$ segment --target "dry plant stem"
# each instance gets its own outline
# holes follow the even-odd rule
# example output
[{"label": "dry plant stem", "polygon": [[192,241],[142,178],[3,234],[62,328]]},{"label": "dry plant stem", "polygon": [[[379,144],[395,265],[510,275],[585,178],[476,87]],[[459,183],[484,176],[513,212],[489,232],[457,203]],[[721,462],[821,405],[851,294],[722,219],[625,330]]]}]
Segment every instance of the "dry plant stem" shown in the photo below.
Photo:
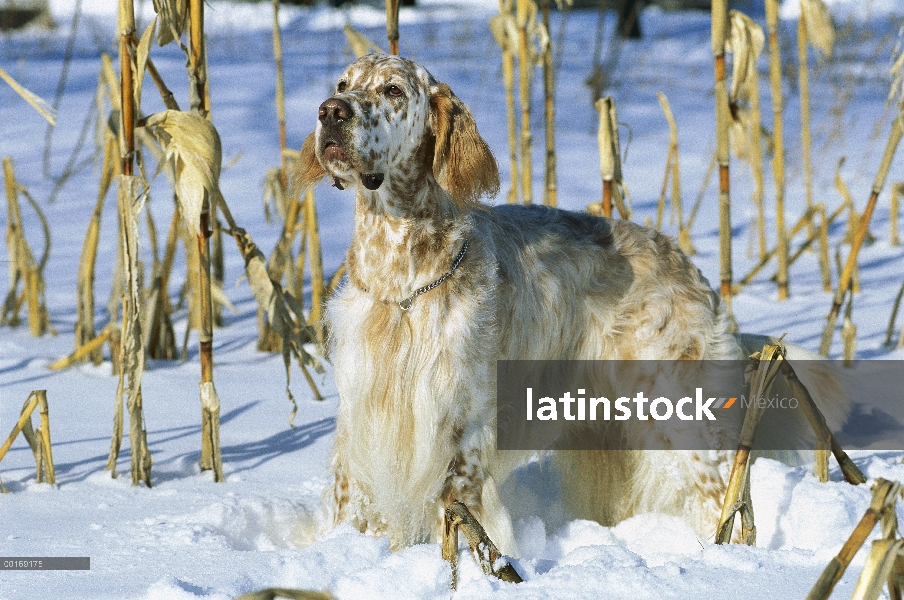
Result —
[{"label": "dry plant stem", "polygon": [[658,92],[657,96],[668,123],[670,132],[670,142],[665,176],[662,190],[664,195],[667,180],[670,173],[672,182],[671,201],[673,213],[677,215],[678,227],[678,241],[680,249],[686,254],[690,255],[695,253],[691,240],[689,227],[685,226],[682,205],[680,169],[680,156],[678,142],[678,133],[677,124],[667,98],[662,92]]},{"label": "dry plant stem", "polygon": [[856,350],[856,326],[853,322],[852,318],[853,292],[847,294],[848,298],[845,310],[842,327],[841,334],[843,345],[843,364],[847,367],[851,367],[855,358]]},{"label": "dry plant stem", "polygon": [[893,304],[886,336],[884,344],[886,347],[890,347],[894,344],[892,339],[895,330],[894,328],[898,312],[902,299],[904,296],[904,281],[901,286]]},{"label": "dry plant stem", "polygon": [[90,356],[97,354],[101,354],[101,349],[104,343],[108,342],[113,334],[117,333],[114,326],[108,325],[101,333],[89,341],[77,348],[74,352],[50,365],[50,370],[60,370],[65,369],[82,360]]},{"label": "dry plant stem", "polygon": [[[745,286],[749,284],[758,273],[768,264],[778,251],[778,246],[776,246],[766,253],[766,254],[748,274],[733,286],[736,294]],[[802,230],[809,219],[812,219],[814,213],[811,211],[806,211],[794,226],[789,234],[789,238],[791,238]],[[827,218],[826,227],[837,219],[843,211],[846,206],[842,205]],[[812,238],[805,241],[803,245],[808,245],[813,242]],[[771,279],[777,280],[777,275]]]},{"label": "dry plant stem", "polygon": [[612,191],[613,183],[611,179],[603,181],[602,204],[602,210],[603,216],[610,218],[612,217]]},{"label": "dry plant stem", "polygon": [[788,238],[785,226],[784,195],[785,191],[784,170],[783,119],[782,115],[783,107],[781,61],[778,37],[778,16],[779,0],[766,0],[766,11],[770,59],[769,64],[773,114],[773,129],[774,151],[772,166],[776,197],[776,215],[778,274],[778,300],[786,300],[789,296],[788,249]]},{"label": "dry plant stem", "polygon": [[292,291],[293,295],[302,307],[304,298],[304,267],[306,260],[306,249],[308,244],[307,239],[307,228],[301,229],[301,237],[299,246],[299,250],[296,256],[296,261],[294,269],[294,286]]},{"label": "dry plant stem", "polygon": [[[75,346],[76,350],[95,339],[94,312],[94,290],[95,272],[103,206],[115,171],[113,156],[116,150],[116,139],[112,136],[108,136],[101,171],[101,179],[97,201],[88,226],[79,264],[77,300],[77,318],[75,328]],[[102,363],[103,357],[99,344],[88,356],[95,365]]]},{"label": "dry plant stem", "polygon": [[[745,485],[749,485],[749,477],[746,476],[750,452],[757,427],[765,411],[755,402],[751,402],[746,411],[742,426],[735,458],[726,492],[715,540],[717,544],[730,543],[735,513],[744,510],[743,506],[738,504],[738,500],[742,493]],[[784,350],[780,345],[766,344],[761,352],[752,358],[757,362],[757,367],[750,384],[751,395],[753,399],[768,397],[768,392],[778,372],[780,363],[784,362]]]},{"label": "dry plant stem", "polygon": [[49,411],[46,396],[46,390],[37,390],[33,392],[38,402],[41,421],[41,440],[42,444],[41,449],[42,460],[46,475],[45,481],[50,484],[55,484],[55,471],[53,462],[49,421]]},{"label": "dry plant stem", "polygon": [[317,333],[320,343],[324,343],[324,333],[321,325],[322,311],[324,300],[324,281],[318,223],[314,193],[313,189],[308,189],[305,200],[305,217],[307,233],[309,262],[310,266],[312,293],[312,305],[308,320],[308,323],[314,327]]},{"label": "dry plant stem", "polygon": [[829,563],[806,598],[806,600],[826,600],[831,594],[834,587],[840,579],[853,558],[871,532],[887,510],[894,510],[894,504],[900,491],[900,484],[878,479],[872,488],[873,498],[870,506],[866,511],[854,530],[837,555]]},{"label": "dry plant stem", "polygon": [[819,261],[823,284],[824,291],[831,291],[831,273],[829,255],[829,248],[828,231],[831,221],[827,218],[825,205],[821,202],[818,206],[820,218],[820,225],[818,233],[819,239]]},{"label": "dry plant stem", "polygon": [[767,249],[764,186],[764,176],[763,159],[761,98],[759,86],[759,73],[755,68],[751,74],[753,82],[751,86],[750,106],[752,123],[750,159],[754,177],[754,188],[753,201],[757,210],[757,230],[759,253],[761,259],[765,256]]},{"label": "dry plant stem", "polygon": [[898,145],[904,132],[904,104],[893,122],[886,148],[865,209],[861,218],[851,246],[851,250],[841,274],[830,311],[827,317],[827,322],[820,346],[820,354],[827,357],[830,349],[833,335],[845,292],[851,283],[858,256],[880,193],[885,181]]},{"label": "dry plant stem", "polygon": [[276,73],[276,88],[275,92],[281,161],[280,180],[284,191],[288,187],[287,164],[286,147],[287,149],[286,130],[285,107],[284,78],[281,39],[281,29],[279,23],[279,16],[280,0],[273,0],[274,19],[273,32],[274,57]]},{"label": "dry plant stem", "polygon": [[[117,391],[117,408],[125,401],[129,414],[129,435],[131,451],[131,471],[133,486],[142,481],[151,488],[151,460],[144,427],[141,384],[145,357],[141,326],[141,285],[138,261],[138,231],[137,214],[141,206],[137,191],[138,181],[136,177],[120,176],[119,187],[120,241],[123,250],[125,273],[125,292],[123,296],[123,324],[121,334],[121,367]],[[114,464],[117,457],[110,456]]]},{"label": "dry plant stem", "polygon": [[603,216],[611,218],[613,203],[618,192],[617,187],[620,179],[619,154],[620,150],[617,134],[617,119],[613,99],[608,96],[596,101],[596,107],[599,113],[598,144],[600,159],[600,172],[603,182],[601,208]]},{"label": "dry plant stem", "polygon": [[[20,186],[16,181],[11,157],[4,157],[3,164],[7,202],[7,221],[6,238],[10,272],[10,288],[0,316],[0,323],[8,323],[14,327],[19,323],[18,314],[24,300],[27,304],[28,322],[31,335],[39,337],[51,329],[49,316],[44,299],[45,286],[42,273],[49,255],[50,233],[46,220],[40,208],[24,187]],[[35,211],[41,222],[46,242],[45,249],[40,260],[36,262],[34,255],[26,239],[19,203],[20,192],[24,195]],[[23,294],[17,297],[18,280],[23,282]]]},{"label": "dry plant stem", "polygon": [[904,182],[900,182],[892,186],[892,191],[890,203],[890,246],[900,246],[898,226],[899,201],[904,195]]},{"label": "dry plant stem", "polygon": [[720,294],[730,310],[732,290],[731,230],[730,209],[730,179],[729,131],[730,113],[726,80],[725,45],[727,26],[727,0],[712,0],[712,50],[714,58],[717,138],[717,159],[719,166],[719,209],[720,251]]},{"label": "dry plant stem", "polygon": [[[200,310],[199,331],[199,353],[202,384],[213,384],[213,322],[211,292],[210,247],[209,239],[212,234],[209,222],[209,209],[201,213],[201,233],[198,237],[198,248],[200,268],[199,273],[199,306]],[[202,446],[201,469],[214,471],[214,481],[223,481],[219,443],[219,410],[213,410],[202,406]]]},{"label": "dry plant stem", "polygon": [[[267,263],[268,274],[274,282],[282,282],[287,266],[290,266],[291,248],[300,227],[298,223],[304,209],[301,198],[295,197],[291,200],[283,225],[281,236]],[[258,308],[258,315],[259,334],[257,347],[259,351],[271,352],[279,352],[282,347],[282,342],[279,335],[267,321],[263,308]],[[294,275],[299,287],[303,286],[303,276],[302,271],[300,267]],[[303,267],[300,256],[305,253],[303,243],[299,253],[299,265]],[[304,296],[298,295],[298,299]]]},{"label": "dry plant stem", "polygon": [[[802,10],[798,21],[797,38],[798,62],[798,83],[800,91],[801,129],[804,177],[806,200],[806,205],[809,209],[813,204],[812,183],[812,145],[810,127],[810,104],[808,78],[807,38],[804,11]],[[808,237],[813,234],[814,229],[811,223],[808,227]]]},{"label": "dry plant stem", "polygon": [[[823,246],[826,246],[825,250],[827,253],[827,243],[826,239],[828,234],[827,230],[829,225],[840,215],[844,207],[840,207],[829,217],[825,217],[825,210],[823,204],[818,204],[811,207],[812,215],[820,215],[820,225],[818,229],[814,229],[810,235],[788,260],[789,267],[793,265],[802,254],[818,239],[820,243],[820,251],[821,255],[823,251]],[[824,260],[820,257],[820,268],[824,283],[830,278],[828,259]],[[802,220],[798,223],[804,224],[814,222],[812,218]],[[792,237],[798,230],[792,230]]]},{"label": "dry plant stem", "polygon": [[387,30],[387,36],[390,54],[399,55],[399,0],[386,0]]},{"label": "dry plant stem", "polygon": [[893,575],[893,571],[896,567],[896,562],[900,560],[902,550],[904,550],[904,540],[896,540],[892,538],[874,541],[865,565],[851,598],[855,600],[874,600],[878,599],[887,581],[890,591],[890,598],[900,598],[900,591],[897,587],[896,575]]},{"label": "dry plant stem", "polygon": [[[548,42],[543,54],[543,68],[545,107],[546,159],[545,182],[545,205],[557,207],[556,155],[555,150],[555,119],[554,98],[555,90],[554,86],[553,55],[552,43]],[[550,30],[550,5],[553,0],[542,0],[542,12],[543,24],[547,32]]]},{"label": "dry plant stem", "polygon": [[[506,92],[506,101],[509,147],[510,169],[510,188],[508,196],[508,203],[518,203],[518,188],[520,173],[518,158],[518,145],[517,122],[514,91],[515,71],[515,58],[513,50],[514,41],[507,36],[502,47],[502,67],[503,81]],[[500,13],[506,18],[512,18],[513,8],[512,0],[500,0]]]},{"label": "dry plant stem", "polygon": [[169,298],[169,279],[174,263],[181,216],[180,211],[176,202],[170,226],[163,257],[155,284],[154,304],[147,345],[149,355],[155,359],[174,360],[177,356],[177,352],[174,332],[170,317],[171,309]]},{"label": "dry plant stem", "polygon": [[[804,414],[816,435],[819,446],[816,451],[832,452],[840,466],[845,479],[850,483],[856,485],[867,482],[865,477],[839,445],[830,431],[822,414],[819,410],[805,386],[797,377],[790,362],[782,361],[781,372],[788,384],[794,397],[798,399]],[[828,481],[827,465],[824,475],[820,475],[820,481]]]},{"label": "dry plant stem", "polygon": [[521,145],[520,149],[521,167],[521,179],[522,199],[525,204],[530,204],[532,200],[532,137],[530,125],[531,105],[531,92],[532,66],[529,49],[528,27],[529,3],[533,0],[516,0],[516,20],[518,25],[519,35],[518,43],[519,51],[518,65],[519,69],[519,91],[521,110]]},{"label": "dry plant stem", "polygon": [[19,419],[7,439],[0,448],[0,461],[4,458],[11,445],[30,419],[31,415],[38,404],[38,400],[34,391],[29,396],[24,405]]},{"label": "dry plant stem", "polygon": [[[212,307],[210,245],[212,212],[208,195],[205,191],[204,205],[200,217],[200,233],[197,238],[199,262],[198,296],[199,316],[199,353],[201,372],[201,386],[213,388],[213,316]],[[207,93],[206,54],[204,47],[204,10],[202,0],[191,0],[189,5],[190,57],[190,78],[196,86],[192,104],[203,115],[209,117],[209,97]],[[202,406],[202,441],[201,464],[202,470],[213,470],[214,481],[219,482],[223,481],[219,436],[219,407]]]},{"label": "dry plant stem", "polygon": [[175,99],[173,94],[165,84],[156,67],[151,58],[147,58],[146,68],[148,73],[151,77],[161,96],[163,102],[167,109],[176,110],[180,110],[177,102]]},{"label": "dry plant stem", "polygon": [[465,535],[474,557],[476,561],[486,575],[492,575],[504,581],[512,583],[522,583],[522,579],[515,570],[507,561],[501,567],[497,567],[497,562],[502,556],[481,525],[473,516],[464,504],[458,501],[454,501],[447,506],[445,510],[444,527],[442,545],[442,554],[444,559],[451,563],[452,571],[452,590],[456,589],[457,583],[458,531],[459,527]]}]

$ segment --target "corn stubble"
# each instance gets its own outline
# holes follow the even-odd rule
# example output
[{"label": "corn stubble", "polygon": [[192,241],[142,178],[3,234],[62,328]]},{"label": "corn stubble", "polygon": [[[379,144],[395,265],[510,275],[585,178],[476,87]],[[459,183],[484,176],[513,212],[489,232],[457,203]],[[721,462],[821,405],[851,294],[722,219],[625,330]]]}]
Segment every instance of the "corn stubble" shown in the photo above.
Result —
[{"label": "corn stubble", "polygon": [[[4,157],[3,162],[7,208],[6,242],[9,261],[9,289],[5,297],[0,315],[0,325],[17,326],[20,322],[19,313],[23,305],[27,305],[27,316],[30,333],[37,338],[52,330],[45,298],[45,285],[43,271],[49,256],[50,244],[50,231],[45,218],[38,205],[23,186],[16,181],[11,157]],[[40,260],[36,260],[30,245],[26,239],[21,214],[19,199],[21,194],[25,197],[41,221],[45,242],[45,247]],[[19,292],[20,282],[23,288]]]},{"label": "corn stubble", "polygon": [[878,523],[881,528],[881,538],[871,543],[871,549],[852,596],[852,600],[876,600],[887,585],[889,598],[900,599],[904,588],[904,540],[897,538],[897,524],[896,505],[902,491],[901,484],[880,478],[873,484],[871,503],[836,557],[831,559],[805,600],[826,600],[869,535]]},{"label": "corn stubble", "polygon": [[[52,454],[49,419],[49,413],[46,390],[33,390],[25,401],[19,418],[6,440],[0,448],[0,462],[2,460],[20,432],[23,434],[33,453],[36,463],[36,483],[44,483],[55,484],[55,471]],[[31,417],[36,407],[39,411],[40,425],[36,430],[32,424]],[[4,488],[2,493],[7,493]]]},{"label": "corn stubble", "polygon": [[[804,385],[798,378],[790,362],[785,359],[785,349],[780,340],[776,343],[764,345],[762,350],[750,356],[751,364],[745,376],[750,389],[750,399],[768,398],[773,384],[779,375],[783,377],[793,396],[799,400],[800,407],[816,437],[815,459],[814,471],[820,481],[827,482],[829,477],[829,454],[834,455],[847,482],[853,485],[864,483],[866,478],[840,446],[829,429],[824,417]],[[756,545],[756,531],[750,489],[750,457],[757,428],[766,410],[764,403],[750,402],[745,414],[715,538],[717,544],[729,543],[732,537],[735,514],[741,514],[741,540],[747,545]]]}]

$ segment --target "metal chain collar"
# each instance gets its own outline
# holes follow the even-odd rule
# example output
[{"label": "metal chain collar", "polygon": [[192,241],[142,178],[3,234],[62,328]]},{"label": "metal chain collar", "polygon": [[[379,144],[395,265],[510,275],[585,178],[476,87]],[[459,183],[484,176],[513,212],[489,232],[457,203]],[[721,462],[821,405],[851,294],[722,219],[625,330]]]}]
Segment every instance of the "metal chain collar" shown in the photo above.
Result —
[{"label": "metal chain collar", "polygon": [[404,311],[408,311],[412,306],[414,298],[433,289],[441,284],[454,273],[463,259],[469,244],[469,240],[465,239],[461,249],[453,262],[449,271],[444,274],[439,278],[430,284],[417,289],[408,297],[398,302],[398,306]]}]

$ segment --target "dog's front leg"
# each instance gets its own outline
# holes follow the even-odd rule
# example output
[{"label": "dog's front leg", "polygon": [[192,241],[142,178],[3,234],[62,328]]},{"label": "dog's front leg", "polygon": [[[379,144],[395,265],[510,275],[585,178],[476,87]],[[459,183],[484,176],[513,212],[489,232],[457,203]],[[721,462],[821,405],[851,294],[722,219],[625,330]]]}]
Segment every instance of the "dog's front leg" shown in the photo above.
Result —
[{"label": "dog's front leg", "polygon": [[498,494],[495,481],[487,472],[484,452],[476,448],[467,448],[459,451],[450,463],[442,493],[437,525],[438,539],[442,539],[443,526],[445,517],[445,507],[455,501],[462,502],[482,525],[491,539],[502,553],[511,556],[517,555],[510,517]]}]

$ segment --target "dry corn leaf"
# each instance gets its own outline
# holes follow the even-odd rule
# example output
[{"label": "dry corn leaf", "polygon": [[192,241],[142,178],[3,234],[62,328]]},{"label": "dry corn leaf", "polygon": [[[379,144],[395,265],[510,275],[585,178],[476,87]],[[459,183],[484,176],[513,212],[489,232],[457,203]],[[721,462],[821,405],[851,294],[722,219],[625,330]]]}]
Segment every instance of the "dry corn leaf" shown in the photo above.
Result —
[{"label": "dry corn leaf", "polygon": [[350,24],[346,24],[343,29],[353,53],[359,58],[370,53],[381,54],[386,54],[379,46],[357,30]]},{"label": "dry corn leaf", "polygon": [[4,70],[0,67],[0,77],[15,91],[47,120],[51,125],[55,125],[55,119],[56,111],[45,101],[37,95],[22,86]]},{"label": "dry corn leaf", "polygon": [[808,42],[828,57],[832,55],[835,37],[834,26],[828,9],[823,0],[801,0],[801,15],[803,19]]},{"label": "dry corn leaf", "polygon": [[157,38],[158,45],[162,47],[173,41],[180,40],[188,19],[188,4],[187,0],[153,0],[155,10],[161,19],[161,26]]},{"label": "dry corn leaf", "polygon": [[200,234],[200,216],[204,207],[205,192],[209,197],[212,205],[223,203],[218,185],[222,158],[221,140],[212,123],[196,112],[168,110],[150,116],[147,120],[147,127],[157,135],[166,152],[166,161],[170,164],[181,212],[186,223],[195,233]]},{"label": "dry corn leaf", "polygon": [[260,308],[266,312],[271,327],[282,339],[282,353],[286,375],[286,394],[294,406],[290,418],[290,425],[297,411],[297,405],[289,387],[291,359],[293,355],[317,398],[321,399],[318,391],[307,370],[309,366],[319,373],[323,372],[323,365],[303,347],[308,343],[317,343],[316,334],[312,327],[306,325],[301,306],[291,295],[283,292],[281,287],[271,279],[267,271],[265,258],[246,232],[237,233],[241,252],[245,260],[246,275],[253,294]]},{"label": "dry corn leaf", "polygon": [[137,112],[141,104],[141,97],[142,86],[151,44],[159,17],[155,17],[148,26],[140,39],[133,57],[134,62],[133,67],[135,75],[133,79],[134,85],[134,103]]},{"label": "dry corn leaf", "polygon": [[762,52],[765,41],[765,35],[761,27],[746,15],[736,10],[730,10],[730,32],[725,45],[727,50],[733,54],[733,68],[730,95],[731,102],[746,101],[751,95],[751,86],[757,85],[758,79],[756,71],[758,58]]},{"label": "dry corn leaf", "polygon": [[[525,27],[529,41],[527,46],[529,61],[538,64],[543,60],[543,55],[550,42],[549,35],[542,21],[537,19],[538,11],[535,2],[529,2]],[[489,25],[492,34],[497,43],[504,52],[517,53],[520,35],[520,28],[515,15],[508,13],[500,13],[491,18]]]},{"label": "dry corn leaf", "polygon": [[271,167],[267,172],[265,177],[263,202],[265,219],[267,223],[272,222],[272,216],[270,210],[271,201],[276,209],[277,213],[283,221],[286,218],[288,199],[286,192],[282,184],[282,169],[279,167]]},{"label": "dry corn leaf", "polygon": [[896,50],[901,52],[891,70],[893,78],[889,98],[889,102],[895,102],[904,103],[904,46],[904,28],[902,28],[902,38],[899,42]]},{"label": "dry corn leaf", "polygon": [[500,13],[494,16],[490,19],[489,26],[494,39],[503,51],[511,52],[515,52],[517,48],[518,38],[518,26],[513,15]]}]

